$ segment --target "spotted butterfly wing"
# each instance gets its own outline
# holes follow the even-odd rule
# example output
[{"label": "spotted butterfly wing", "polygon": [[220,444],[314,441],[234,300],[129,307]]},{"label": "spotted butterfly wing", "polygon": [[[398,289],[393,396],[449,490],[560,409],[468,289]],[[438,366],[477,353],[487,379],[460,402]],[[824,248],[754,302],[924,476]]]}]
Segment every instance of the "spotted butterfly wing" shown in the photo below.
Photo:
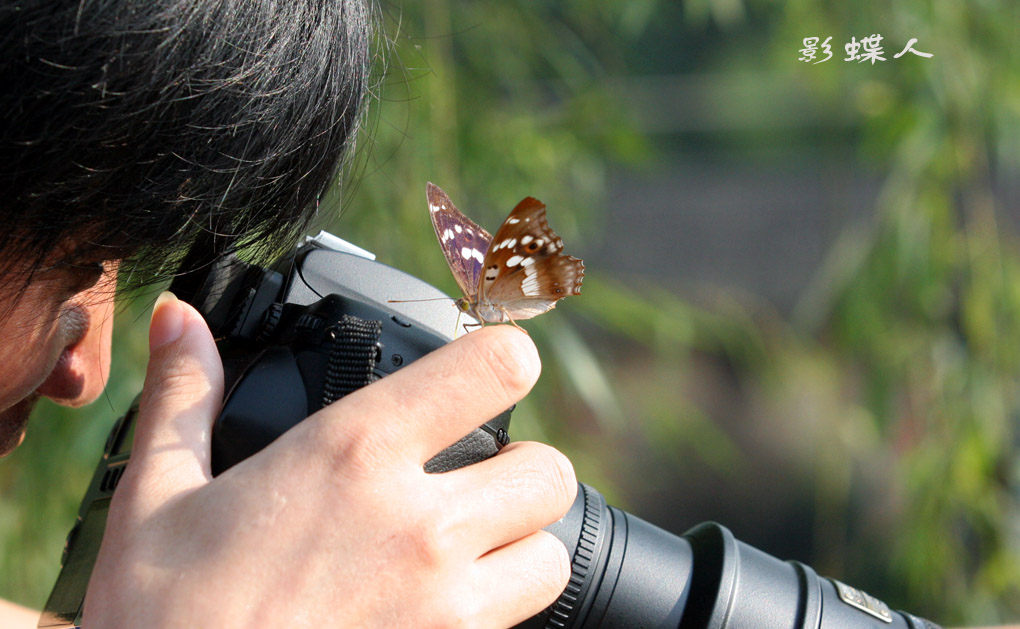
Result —
[{"label": "spotted butterfly wing", "polygon": [[[581,260],[562,254],[563,242],[548,225],[545,205],[531,197],[524,198],[513,210],[492,239],[488,238],[483,250],[476,238],[463,242],[458,238],[471,228],[474,234],[489,235],[458,211],[439,188],[429,183],[428,192],[433,224],[447,260],[465,296],[458,304],[461,309],[470,313],[482,322],[513,322],[534,317],[554,308],[559,299],[580,293],[584,267]],[[447,216],[445,208],[452,208],[454,216]]]},{"label": "spotted butterfly wing", "polygon": [[484,274],[479,288],[478,309],[482,319],[491,320],[483,310],[489,308],[493,317],[501,312],[512,320],[528,319],[552,309],[559,300],[567,296],[580,294],[584,271],[583,261],[563,254],[563,242],[547,223],[546,206],[535,198],[527,197],[517,205],[495,235],[484,262]]},{"label": "spotted butterfly wing", "polygon": [[446,260],[463,294],[472,300],[476,295],[481,269],[492,238],[490,234],[458,210],[443,190],[430,182],[427,185],[427,199],[433,226]]}]

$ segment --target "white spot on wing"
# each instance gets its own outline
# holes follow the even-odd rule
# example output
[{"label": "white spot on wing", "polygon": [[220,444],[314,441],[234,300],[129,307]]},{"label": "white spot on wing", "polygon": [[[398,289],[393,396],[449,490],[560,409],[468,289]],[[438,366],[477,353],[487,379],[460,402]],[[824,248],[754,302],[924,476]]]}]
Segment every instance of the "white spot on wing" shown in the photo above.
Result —
[{"label": "white spot on wing", "polygon": [[512,218],[508,218],[506,222],[509,224],[516,224],[520,222],[520,219],[513,217]]},{"label": "white spot on wing", "polygon": [[521,283],[521,289],[524,295],[531,297],[539,295],[540,291],[537,275],[531,274]]},{"label": "white spot on wing", "polygon": [[461,254],[464,259],[469,259],[472,257],[473,253],[477,253],[477,251],[469,247],[463,247],[461,250]]},{"label": "white spot on wing", "polygon": [[514,255],[506,261],[506,266],[511,267],[516,266],[522,262],[523,258],[518,255]]},{"label": "white spot on wing", "polygon": [[526,267],[534,263],[534,258],[530,257],[524,259],[521,263],[521,265]]},{"label": "white spot on wing", "polygon": [[443,241],[444,242],[453,238],[454,234],[452,230],[448,229],[447,229],[445,230],[444,230],[442,239]]},{"label": "white spot on wing", "polygon": [[474,258],[480,263],[484,263],[484,256],[481,251],[477,250],[478,249],[473,249],[472,252]]},{"label": "white spot on wing", "polygon": [[461,233],[463,230],[463,228],[459,225],[455,225],[454,228],[457,233]]},{"label": "white spot on wing", "polygon": [[526,236],[522,237],[521,242],[522,245],[526,245],[534,239],[531,235],[524,235]]}]

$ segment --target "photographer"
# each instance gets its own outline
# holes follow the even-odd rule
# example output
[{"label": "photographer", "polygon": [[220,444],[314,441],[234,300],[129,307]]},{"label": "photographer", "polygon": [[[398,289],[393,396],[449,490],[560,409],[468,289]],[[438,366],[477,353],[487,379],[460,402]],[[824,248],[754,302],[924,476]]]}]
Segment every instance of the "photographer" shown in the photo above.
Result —
[{"label": "photographer", "polygon": [[[383,626],[507,626],[539,612],[561,593],[570,571],[564,545],[540,529],[562,516],[577,489],[569,461],[547,446],[515,442],[490,460],[450,473],[426,476],[421,466],[431,456],[523,397],[539,375],[538,355],[528,337],[509,326],[494,326],[469,335],[315,414],[262,452],[212,480],[209,465],[209,430],[222,396],[222,373],[213,339],[198,313],[167,294],[156,301],[150,331],[150,358],[131,463],[113,502],[104,543],[90,582],[84,617],[88,627],[235,626]],[[309,222],[318,196],[335,180],[342,156],[356,132],[371,64],[372,10],[360,1],[296,0],[274,3],[185,0],[120,0],[104,3],[29,0],[0,7],[4,122],[0,169],[4,231],[0,241],[0,453],[19,445],[32,404],[40,395],[73,407],[97,398],[108,376],[114,291],[168,280],[190,245],[205,232],[227,233],[254,255],[277,253]],[[0,627],[35,627],[37,613],[2,602]]]}]

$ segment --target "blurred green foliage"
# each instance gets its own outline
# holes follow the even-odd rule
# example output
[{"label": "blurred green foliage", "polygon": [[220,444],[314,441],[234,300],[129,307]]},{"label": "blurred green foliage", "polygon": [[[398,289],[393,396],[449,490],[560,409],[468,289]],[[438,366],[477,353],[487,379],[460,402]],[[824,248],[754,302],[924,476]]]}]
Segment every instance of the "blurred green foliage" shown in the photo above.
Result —
[{"label": "blurred green foliage", "polygon": [[[890,43],[916,37],[935,53],[934,64],[888,63],[866,80],[857,72],[841,72],[843,85],[815,83],[818,90],[852,99],[860,111],[861,157],[886,172],[873,231],[839,251],[803,303],[815,302],[801,314],[799,333],[823,346],[845,371],[857,374],[858,388],[853,401],[888,453],[891,489],[899,496],[890,530],[850,540],[858,552],[868,544],[887,561],[858,570],[885,570],[884,588],[950,622],[1014,620],[1020,615],[1020,562],[1017,553],[1017,378],[1020,365],[1020,280],[1015,229],[992,191],[1016,178],[1020,164],[1017,131],[1020,126],[1020,75],[1016,62],[1020,7],[1011,2],[956,3],[911,1],[892,5],[872,3],[835,8],[819,2],[785,2],[781,19],[785,33],[805,32],[805,24],[836,35],[869,34],[879,27]],[[844,453],[845,458],[867,464],[868,451]]]},{"label": "blurred green foliage", "polygon": [[[1017,399],[1020,352],[1020,253],[1014,227],[994,196],[995,187],[1020,175],[1020,6],[1007,0],[825,3],[814,0],[659,0],[463,2],[428,0],[392,10],[372,112],[345,184],[322,200],[324,226],[452,293],[457,290],[433,238],[424,204],[424,182],[441,184],[462,210],[491,231],[522,196],[535,195],[548,204],[552,223],[573,252],[612,241],[605,231],[606,205],[612,168],[655,171],[666,147],[650,136],[621,86],[630,75],[714,74],[722,86],[704,106],[706,120],[729,116],[750,122],[742,133],[705,131],[667,140],[671,151],[693,142],[736,152],[778,142],[792,158],[839,140],[850,143],[860,166],[883,174],[873,222],[842,234],[789,315],[745,294],[717,292],[708,300],[670,293],[641,278],[615,276],[589,265],[583,295],[527,325],[546,363],[541,382],[515,413],[515,438],[538,438],[568,451],[580,476],[629,509],[629,488],[661,478],[751,478],[768,472],[756,467],[755,450],[775,450],[798,472],[784,482],[803,485],[812,507],[810,560],[820,571],[867,588],[892,604],[949,624],[1020,618]],[[146,298],[121,312],[109,397],[82,412],[40,407],[25,444],[0,465],[0,595],[39,607],[55,575],[60,548],[110,423],[140,387]],[[843,63],[842,42],[882,32],[888,63]],[[803,37],[832,35],[834,59],[817,67],[796,61]],[[791,110],[788,101],[757,98],[778,86],[795,86],[805,106]],[[751,446],[733,437],[730,426],[737,415],[762,432]],[[934,59],[890,59],[913,36]],[[654,469],[626,457],[642,448],[669,468]],[[714,402],[704,389],[739,394],[740,408]],[[814,116],[808,125],[777,130],[769,126],[795,116]]]}]

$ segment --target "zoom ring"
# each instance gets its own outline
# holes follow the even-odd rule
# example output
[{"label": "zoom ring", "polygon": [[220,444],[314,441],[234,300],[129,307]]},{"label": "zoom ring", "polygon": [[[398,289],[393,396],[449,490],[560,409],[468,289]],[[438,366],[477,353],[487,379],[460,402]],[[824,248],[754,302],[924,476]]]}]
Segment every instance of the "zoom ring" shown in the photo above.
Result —
[{"label": "zoom ring", "polygon": [[597,492],[592,492],[585,484],[579,484],[579,489],[584,492],[585,511],[578,542],[572,561],[570,579],[564,591],[553,605],[545,627],[549,629],[562,629],[566,627],[571,615],[582,598],[586,580],[596,554],[596,548],[600,532],[602,505],[600,500],[591,501],[592,493],[598,496]]}]

